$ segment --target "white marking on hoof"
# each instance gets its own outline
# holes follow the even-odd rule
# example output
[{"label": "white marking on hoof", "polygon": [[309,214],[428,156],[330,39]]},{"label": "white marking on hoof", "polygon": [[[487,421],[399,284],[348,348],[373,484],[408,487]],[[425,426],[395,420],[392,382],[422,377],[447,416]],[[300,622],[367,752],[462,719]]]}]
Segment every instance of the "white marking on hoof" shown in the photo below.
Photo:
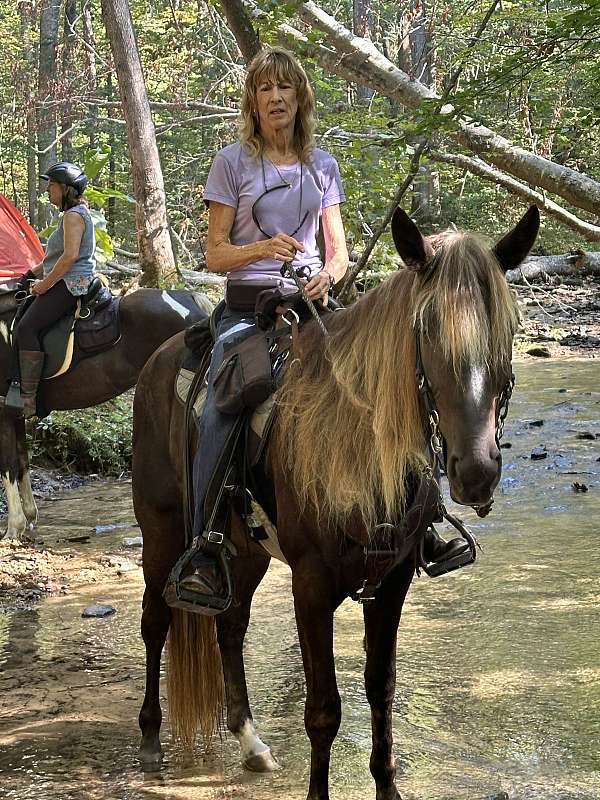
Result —
[{"label": "white marking on hoof", "polygon": [[253,724],[250,720],[246,720],[240,732],[235,734],[241,748],[242,760],[244,767],[251,771],[260,772],[269,772],[281,768],[273,756],[269,747],[261,741],[257,734]]},{"label": "white marking on hoof", "polygon": [[262,773],[272,772],[281,769],[280,764],[276,761],[269,748],[267,751],[261,754],[250,757],[244,761],[243,766],[248,770],[253,772]]},{"label": "white marking on hoof", "polygon": [[31,479],[30,471],[26,470],[21,481],[18,484],[19,492],[22,504],[22,508],[28,523],[31,530],[38,521],[38,510],[33,493]]},{"label": "white marking on hoof", "polygon": [[183,305],[170,296],[168,292],[163,290],[161,296],[165,303],[169,306],[184,319],[185,319],[189,316],[191,312]]},{"label": "white marking on hoof", "polygon": [[9,540],[19,540],[22,534],[24,534],[27,528],[27,520],[23,512],[20,495],[16,481],[11,481],[7,473],[3,473],[2,477],[2,481],[5,491],[8,510],[8,524],[5,534],[5,538]]}]

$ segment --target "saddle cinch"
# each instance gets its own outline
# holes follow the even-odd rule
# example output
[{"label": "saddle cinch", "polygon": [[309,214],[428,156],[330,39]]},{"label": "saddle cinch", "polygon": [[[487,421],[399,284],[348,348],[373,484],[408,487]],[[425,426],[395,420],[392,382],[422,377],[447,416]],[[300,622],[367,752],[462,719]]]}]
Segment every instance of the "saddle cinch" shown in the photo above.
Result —
[{"label": "saddle cinch", "polygon": [[[105,283],[100,277],[94,277],[86,294],[78,298],[75,310],[64,316],[43,334],[41,343],[45,356],[42,379],[50,380],[64,374],[82,360],[97,354],[114,346],[120,339],[119,311],[120,297],[114,297]],[[35,298],[30,295],[22,300],[18,297],[20,291],[14,291],[13,295],[17,310],[11,325],[11,333],[30,304]]]}]

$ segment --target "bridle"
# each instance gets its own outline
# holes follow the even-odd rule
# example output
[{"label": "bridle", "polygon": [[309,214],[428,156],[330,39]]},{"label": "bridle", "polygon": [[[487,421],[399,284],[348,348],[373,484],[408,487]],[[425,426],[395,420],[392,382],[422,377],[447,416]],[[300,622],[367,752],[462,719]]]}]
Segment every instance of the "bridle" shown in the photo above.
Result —
[{"label": "bridle", "polygon": [[[439,428],[440,419],[429,381],[426,375],[422,359],[421,342],[422,333],[419,326],[415,331],[416,359],[415,374],[418,390],[423,402],[428,418],[428,446],[431,462],[427,471],[426,477],[432,478],[439,484],[436,475],[441,470],[445,470],[446,463],[444,438]],[[511,375],[498,396],[498,401],[496,407],[496,420],[495,437],[498,448],[503,435],[504,423],[508,414],[510,401],[515,383],[515,377],[511,369]],[[485,517],[490,512],[493,502],[493,497],[488,504],[471,506],[480,517]],[[447,513],[443,501],[442,493],[440,488],[440,508],[443,513]]]}]

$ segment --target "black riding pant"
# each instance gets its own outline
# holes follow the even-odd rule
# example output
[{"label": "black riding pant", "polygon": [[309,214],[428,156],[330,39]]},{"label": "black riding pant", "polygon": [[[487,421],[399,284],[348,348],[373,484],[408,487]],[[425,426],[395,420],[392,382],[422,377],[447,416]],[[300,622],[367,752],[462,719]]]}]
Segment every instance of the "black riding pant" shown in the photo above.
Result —
[{"label": "black riding pant", "polygon": [[14,337],[18,349],[28,351],[41,350],[41,334],[66,314],[73,311],[76,307],[77,299],[68,289],[64,280],[60,280],[43,295],[37,295],[18,322]]}]

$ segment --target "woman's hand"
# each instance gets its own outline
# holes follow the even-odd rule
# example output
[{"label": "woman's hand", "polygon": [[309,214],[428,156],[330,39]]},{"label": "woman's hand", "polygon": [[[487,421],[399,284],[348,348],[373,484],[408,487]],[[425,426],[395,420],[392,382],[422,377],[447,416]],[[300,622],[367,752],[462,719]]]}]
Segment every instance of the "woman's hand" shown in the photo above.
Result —
[{"label": "woman's hand", "polygon": [[283,233],[280,233],[268,240],[261,242],[263,253],[263,258],[270,258],[284,263],[293,260],[297,251],[304,252],[304,245],[299,242],[295,239]]},{"label": "woman's hand", "polygon": [[41,295],[46,293],[53,285],[48,283],[47,279],[43,280],[39,280],[31,285],[30,293],[36,295]]},{"label": "woman's hand", "polygon": [[332,281],[330,273],[323,269],[317,273],[306,283],[305,288],[308,295],[311,300],[321,299],[325,299],[329,290],[332,285]]}]

